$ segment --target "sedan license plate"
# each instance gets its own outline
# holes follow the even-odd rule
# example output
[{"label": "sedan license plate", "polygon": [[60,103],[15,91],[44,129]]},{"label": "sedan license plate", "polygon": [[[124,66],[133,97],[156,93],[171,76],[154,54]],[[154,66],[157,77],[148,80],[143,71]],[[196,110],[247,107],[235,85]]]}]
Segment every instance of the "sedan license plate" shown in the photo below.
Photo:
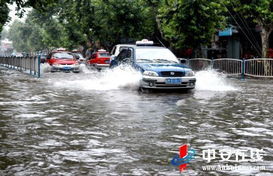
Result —
[{"label": "sedan license plate", "polygon": [[72,68],[70,67],[65,67],[62,69],[66,70],[70,70]]},{"label": "sedan license plate", "polygon": [[169,78],[165,80],[165,83],[168,84],[181,84],[182,80],[178,78],[174,79]]}]

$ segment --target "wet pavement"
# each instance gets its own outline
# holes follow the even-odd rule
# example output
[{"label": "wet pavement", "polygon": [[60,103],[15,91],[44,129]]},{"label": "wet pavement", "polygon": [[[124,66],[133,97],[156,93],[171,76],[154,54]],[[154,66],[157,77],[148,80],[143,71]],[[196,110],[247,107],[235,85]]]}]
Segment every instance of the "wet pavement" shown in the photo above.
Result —
[{"label": "wet pavement", "polygon": [[[22,73],[0,67],[0,175],[14,175],[18,176],[33,175],[57,175],[73,176],[78,175],[273,175],[273,121],[272,117],[273,109],[273,80],[237,79],[225,78],[212,71],[197,72],[197,86],[195,90],[187,93],[176,92],[170,93],[159,92],[149,93],[142,93],[137,90],[139,74],[131,71],[126,75],[120,70],[100,72],[86,70],[81,74],[65,73],[44,73],[42,78],[38,79]],[[266,166],[265,170],[257,170],[253,169],[226,171],[206,171],[201,167],[208,164],[202,157],[202,151],[206,149],[222,149],[220,148],[237,149],[263,149],[265,153],[263,161],[255,162],[224,162],[224,164],[254,166]],[[179,154],[179,147],[184,144],[189,144],[196,152],[195,159],[191,160],[186,170],[180,173],[179,168],[170,163],[175,154]],[[209,164],[221,164],[219,158],[212,160]]]}]

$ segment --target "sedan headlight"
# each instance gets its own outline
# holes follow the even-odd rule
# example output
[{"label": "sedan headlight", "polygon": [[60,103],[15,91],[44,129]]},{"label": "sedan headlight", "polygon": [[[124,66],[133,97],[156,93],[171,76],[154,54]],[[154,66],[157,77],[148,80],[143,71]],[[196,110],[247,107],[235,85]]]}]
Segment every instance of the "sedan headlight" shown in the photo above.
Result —
[{"label": "sedan headlight", "polygon": [[194,76],[194,72],[191,70],[185,73],[187,74],[185,76],[189,77]]},{"label": "sedan headlight", "polygon": [[145,76],[158,77],[159,76],[158,73],[157,73],[153,71],[144,71],[143,74]]}]

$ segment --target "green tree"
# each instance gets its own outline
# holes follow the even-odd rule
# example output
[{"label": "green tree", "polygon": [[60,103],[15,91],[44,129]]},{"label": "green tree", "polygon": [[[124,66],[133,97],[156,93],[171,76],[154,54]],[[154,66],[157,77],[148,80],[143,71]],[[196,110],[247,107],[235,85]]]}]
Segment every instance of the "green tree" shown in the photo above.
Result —
[{"label": "green tree", "polygon": [[96,3],[96,27],[94,30],[94,37],[102,41],[106,39],[108,43],[103,43],[106,45],[112,45],[116,43],[125,42],[129,42],[134,41],[138,39],[145,38],[149,38],[152,36],[154,28],[150,26],[148,19],[152,16],[148,13],[150,13],[144,5],[142,0],[133,0],[135,1],[127,0],[104,0]]},{"label": "green tree", "polygon": [[8,38],[8,33],[9,33],[7,29],[3,29],[0,35],[1,35],[1,38],[2,40]]},{"label": "green tree", "polygon": [[35,10],[32,10],[29,14],[25,22],[21,22],[17,20],[11,25],[9,32],[9,37],[13,42],[14,47],[17,51],[26,52],[33,52],[43,50],[45,49],[50,50],[51,48],[66,47],[70,46],[71,44],[67,38],[67,34],[61,24],[55,18],[51,18],[45,21],[40,21],[41,14]]},{"label": "green tree", "polygon": [[17,7],[17,9],[19,16],[21,16],[23,15],[25,11],[24,8],[28,7],[32,7],[35,9],[42,10],[40,11],[44,10],[47,5],[50,4],[54,3],[54,0],[1,0],[0,3],[0,31],[2,31],[3,27],[3,26],[9,19],[8,15],[10,10],[9,11],[8,4],[12,4],[15,3]]},{"label": "green tree", "polygon": [[[68,39],[68,35],[61,23],[59,22],[57,18],[52,15],[49,15],[45,16],[45,14],[40,12],[36,10],[33,10],[28,16],[26,20],[26,24],[30,26],[32,26],[33,32],[31,35],[33,35],[33,41],[37,41],[37,39],[41,42],[40,45],[47,49],[53,48],[64,47],[68,47],[72,46]],[[35,36],[37,36],[36,40]]]},{"label": "green tree", "polygon": [[24,25],[25,24],[19,21],[20,20],[15,20],[11,26],[9,32],[9,39],[13,42],[13,46],[16,50],[20,52],[27,51],[29,50],[28,46],[26,42],[28,38],[30,32],[28,27]]},{"label": "green tree", "polygon": [[230,0],[230,4],[235,7],[235,11],[242,14],[242,15],[246,20],[250,20],[257,24],[261,27],[261,31],[260,33],[262,44],[262,57],[266,57],[269,46],[269,37],[273,30],[273,0]]},{"label": "green tree", "polygon": [[209,44],[212,36],[219,29],[224,27],[226,18],[223,14],[226,10],[224,6],[222,5],[223,1],[221,0],[169,0],[164,3],[160,9],[160,13],[161,29],[163,33],[165,38],[170,42],[172,47],[177,48],[196,48],[201,52],[201,46]]},{"label": "green tree", "polygon": [[150,25],[153,18],[147,7],[144,5],[143,0],[137,0],[133,1],[129,0],[81,0],[77,1],[59,0],[53,4],[49,4],[46,8],[45,12],[41,13],[40,21],[49,21],[42,18],[49,19],[53,17],[62,25],[67,35],[67,40],[70,41],[71,48],[76,45],[80,45],[86,48],[88,43],[99,43],[108,49],[114,44],[122,42],[127,42],[142,38],[153,36],[154,27]]},{"label": "green tree", "polygon": [[9,18],[8,17],[9,9],[6,2],[1,0],[0,3],[0,31],[2,31],[4,25],[8,20]]}]

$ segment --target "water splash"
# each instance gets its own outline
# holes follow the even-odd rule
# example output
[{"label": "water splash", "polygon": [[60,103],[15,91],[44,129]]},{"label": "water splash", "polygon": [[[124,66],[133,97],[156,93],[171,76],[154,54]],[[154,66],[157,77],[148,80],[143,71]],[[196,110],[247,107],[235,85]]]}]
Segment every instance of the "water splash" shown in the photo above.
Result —
[{"label": "water splash", "polygon": [[[65,78],[61,77],[54,78],[49,80],[51,84],[58,87],[65,88],[87,90],[111,90],[128,88],[129,89],[136,89],[139,87],[139,83],[142,77],[141,73],[129,66],[125,65],[120,66],[113,69],[106,69],[99,72],[96,70],[91,70],[86,67],[83,63],[80,67],[81,71],[81,74],[73,74],[68,77],[65,73]],[[196,73],[196,80],[197,78],[196,89],[198,91],[235,91],[239,89],[232,85],[232,81],[226,78],[224,74],[219,73],[214,70],[203,70],[205,71],[200,71]],[[48,70],[49,65],[44,65],[44,70]]]},{"label": "water splash", "polygon": [[231,81],[227,79],[225,75],[217,72],[214,70],[203,70],[205,71],[200,71],[196,73],[196,80],[197,78],[196,86],[196,90],[200,90],[217,91],[235,91],[239,89],[233,86]]},{"label": "water splash", "polygon": [[51,67],[48,63],[44,63],[40,65],[41,69],[41,74],[45,73],[50,72],[51,68]]},{"label": "water splash", "polygon": [[84,76],[79,74],[80,78],[71,80],[53,81],[54,86],[65,88],[71,88],[85,90],[111,90],[128,88],[129,89],[138,89],[140,80],[142,77],[141,73],[140,73],[132,68],[127,66],[122,66],[112,69],[107,69],[100,72],[92,72],[87,71]]}]

